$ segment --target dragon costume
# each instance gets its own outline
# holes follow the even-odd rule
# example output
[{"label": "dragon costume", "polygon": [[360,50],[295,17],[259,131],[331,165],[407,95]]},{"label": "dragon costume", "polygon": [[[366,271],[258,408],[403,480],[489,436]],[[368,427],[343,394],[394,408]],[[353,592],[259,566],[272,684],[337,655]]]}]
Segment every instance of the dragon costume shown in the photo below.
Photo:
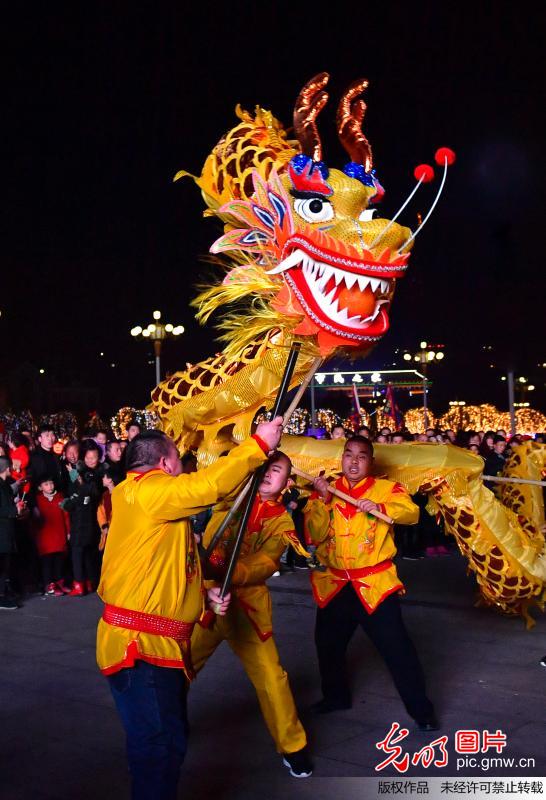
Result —
[{"label": "dragon costume", "polygon": [[[364,355],[386,334],[396,282],[405,276],[415,235],[428,219],[436,201],[415,234],[395,220],[419,186],[435,177],[432,167],[422,164],[414,170],[417,186],[392,220],[373,215],[385,192],[373,168],[372,149],[361,128],[366,108],[362,95],[368,84],[365,80],[354,81],[341,98],[336,114],[337,135],[351,160],[340,170],[325,165],[316,118],[329,100],[325,88],[329,76],[323,72],[305,84],[294,106],[294,139],[271,113],[258,107],[253,115],[236,107],[239,123],[221,138],[205,162],[200,177],[193,177],[207,206],[205,216],[216,216],[224,225],[224,234],[210,247],[216,263],[223,271],[223,279],[205,288],[194,301],[197,319],[204,324],[215,311],[219,316],[223,352],[166,379],[153,390],[151,407],[180,448],[196,447],[200,464],[208,464],[247,436],[258,410],[271,406],[293,341],[302,345],[291,385],[299,385],[317,357],[327,358],[335,354]],[[526,614],[530,603],[543,603],[546,563],[543,534],[544,510],[537,493],[511,491],[504,506],[484,487],[481,478],[483,463],[478,457],[450,446],[400,445],[396,447],[378,447],[378,463],[383,474],[404,484],[410,491],[428,491],[431,510],[443,516],[447,531],[454,535],[477,578],[484,601],[510,614]],[[331,473],[340,467],[336,444],[286,436],[281,445],[299,466],[312,472],[309,453],[312,448],[315,468],[328,460]],[[444,168],[441,191],[448,167],[456,159],[451,149],[439,148],[435,162]],[[536,471],[545,462],[544,448],[532,456]],[[190,175],[181,170],[174,180]],[[530,460],[526,457],[520,465],[520,472]]]}]

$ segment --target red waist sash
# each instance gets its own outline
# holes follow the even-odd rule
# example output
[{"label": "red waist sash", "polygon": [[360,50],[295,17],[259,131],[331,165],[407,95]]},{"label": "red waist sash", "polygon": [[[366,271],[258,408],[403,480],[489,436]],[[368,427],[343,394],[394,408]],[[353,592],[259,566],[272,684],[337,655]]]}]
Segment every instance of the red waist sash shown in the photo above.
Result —
[{"label": "red waist sash", "polygon": [[171,638],[178,642],[190,640],[194,624],[160,616],[118,607],[106,604],[102,616],[103,620],[109,624],[118,627]]},{"label": "red waist sash", "polygon": [[388,559],[373,566],[353,569],[338,569],[333,567],[329,567],[330,572],[337,577],[352,581],[361,578],[384,571],[393,566],[392,561]]}]

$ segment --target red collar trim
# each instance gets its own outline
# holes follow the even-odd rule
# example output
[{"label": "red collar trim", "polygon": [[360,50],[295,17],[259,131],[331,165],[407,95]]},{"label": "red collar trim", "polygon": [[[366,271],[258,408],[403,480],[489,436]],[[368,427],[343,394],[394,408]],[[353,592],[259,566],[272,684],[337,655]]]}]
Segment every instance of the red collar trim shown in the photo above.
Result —
[{"label": "red collar trim", "polygon": [[257,496],[254,503],[247,530],[250,532],[256,532],[260,529],[261,524],[264,520],[274,518],[283,514],[285,510],[284,505],[278,501],[269,500],[263,501]]},{"label": "red collar trim", "polygon": [[[345,477],[342,476],[335,481],[335,487],[349,495],[355,499],[361,499],[365,494],[375,483],[375,478],[368,476],[355,486],[351,488]],[[333,500],[335,505],[338,510],[346,520],[352,519],[355,515],[359,511],[357,507],[341,499],[334,496]]]},{"label": "red collar trim", "polygon": [[340,476],[335,483],[336,488],[348,494],[355,499],[359,499],[375,484],[376,480],[373,476],[368,476],[365,478],[354,487],[350,487],[349,483],[345,477],[346,476]]}]

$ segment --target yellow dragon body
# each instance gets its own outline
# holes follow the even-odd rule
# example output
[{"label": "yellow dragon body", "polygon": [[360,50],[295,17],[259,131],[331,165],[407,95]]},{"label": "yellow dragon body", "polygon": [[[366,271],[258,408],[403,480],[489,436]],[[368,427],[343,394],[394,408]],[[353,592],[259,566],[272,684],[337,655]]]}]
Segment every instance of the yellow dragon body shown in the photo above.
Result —
[{"label": "yellow dragon body", "polygon": [[[405,276],[415,233],[393,221],[374,216],[374,205],[385,193],[372,167],[372,151],[361,129],[366,107],[361,96],[368,82],[356,80],[341,97],[336,120],[338,135],[351,160],[340,170],[325,165],[316,120],[328,99],[325,88],[329,76],[323,72],[307,83],[297,99],[294,114],[294,140],[271,113],[257,107],[255,115],[236,109],[240,122],[220,140],[206,160],[200,177],[194,177],[207,206],[206,216],[215,216],[223,223],[224,233],[210,248],[223,272],[223,279],[203,290],[194,302],[199,322],[205,323],[214,312],[218,315],[223,352],[166,379],[153,390],[151,408],[181,449],[196,447],[200,464],[210,463],[248,435],[258,409],[272,406],[292,342],[300,342],[301,348],[291,386],[299,384],[315,360],[338,354],[366,354],[387,331],[396,281]],[[535,493],[507,489],[504,506],[482,484],[483,462],[477,457],[453,447],[403,445],[378,448],[378,463],[382,472],[406,485],[410,491],[427,490],[431,509],[442,514],[448,531],[453,534],[476,575],[484,600],[508,613],[526,614],[529,604],[542,602],[546,572],[543,535],[540,528],[545,518]],[[282,446],[298,465],[311,471],[326,463],[333,473],[340,458],[335,443],[284,436]],[[444,147],[436,153],[436,162],[446,167],[454,161],[454,153]],[[419,185],[432,179],[433,169],[423,164],[414,173]],[[544,456],[536,451],[534,457],[537,465]],[[188,175],[182,170],[174,179]]]}]

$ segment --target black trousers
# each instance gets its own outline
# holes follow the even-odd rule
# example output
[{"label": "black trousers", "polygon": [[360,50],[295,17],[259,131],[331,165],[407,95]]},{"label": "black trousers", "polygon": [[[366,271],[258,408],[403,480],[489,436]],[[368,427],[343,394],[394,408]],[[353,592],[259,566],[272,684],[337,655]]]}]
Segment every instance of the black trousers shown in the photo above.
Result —
[{"label": "black trousers", "polygon": [[74,580],[81,583],[86,580],[90,580],[96,583],[97,573],[97,558],[96,553],[98,552],[96,546],[71,546],[71,553],[73,573]]},{"label": "black trousers", "polygon": [[408,714],[419,722],[426,722],[434,716],[434,708],[426,695],[424,674],[414,646],[408,634],[403,621],[398,597],[394,594],[386,598],[371,615],[366,612],[351,584],[347,584],[323,609],[317,609],[315,637],[324,698],[350,704],[350,690],[346,674],[345,654],[350,640],[359,624],[369,637],[385,661]]},{"label": "black trousers", "polygon": [[42,581],[45,589],[52,582],[56,582],[62,578],[63,565],[65,556],[65,552],[54,552],[40,557],[40,561],[42,574]]},{"label": "black trousers", "polygon": [[2,553],[0,556],[0,596],[4,595],[9,585],[11,572],[11,560],[12,556],[11,553]]}]

